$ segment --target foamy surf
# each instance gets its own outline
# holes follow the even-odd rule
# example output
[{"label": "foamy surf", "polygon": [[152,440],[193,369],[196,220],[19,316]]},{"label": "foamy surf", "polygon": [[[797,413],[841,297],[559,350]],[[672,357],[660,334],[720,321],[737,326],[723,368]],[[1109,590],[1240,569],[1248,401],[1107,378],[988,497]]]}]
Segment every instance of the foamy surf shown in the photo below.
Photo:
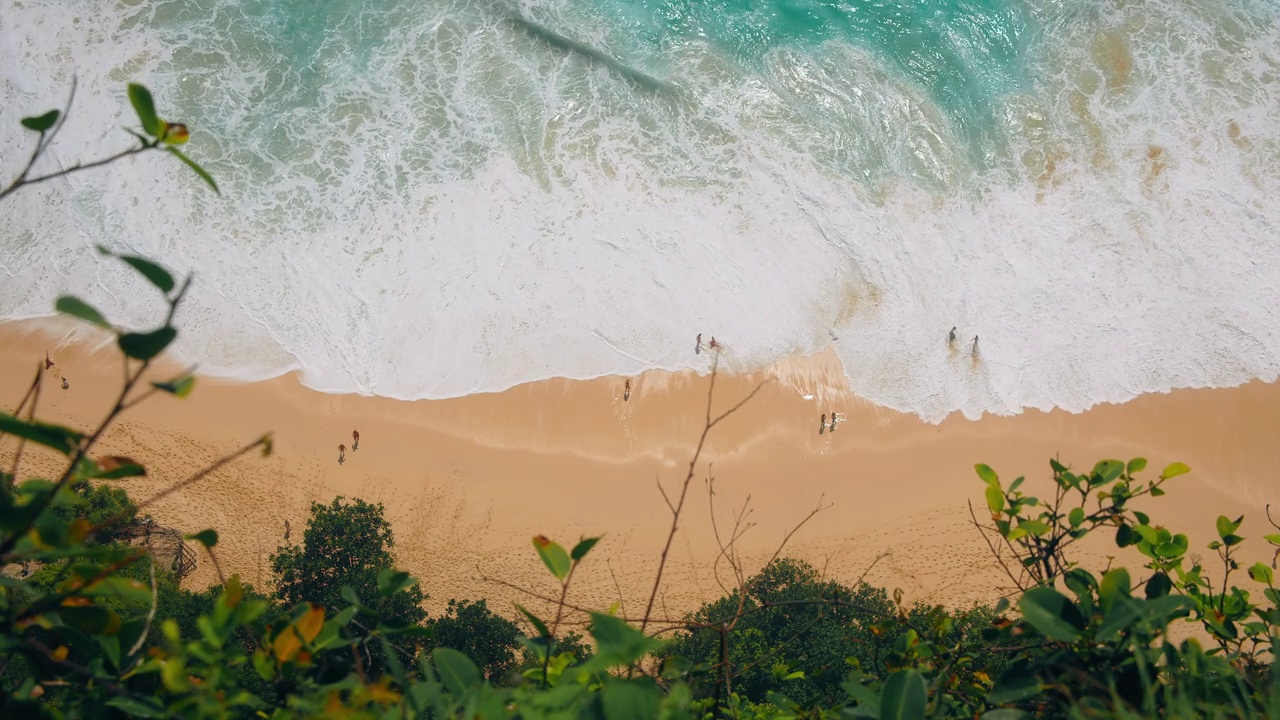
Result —
[{"label": "foamy surf", "polygon": [[955,4],[896,33],[817,12],[790,25],[753,25],[752,4],[728,3],[708,17],[677,3],[564,0],[520,6],[458,1],[240,5],[64,3],[50,0],[9,7],[0,18],[3,158],[22,158],[30,146],[15,120],[58,104],[73,72],[82,90],[55,157],[65,163],[126,142],[123,82],[137,78],[197,131],[189,149],[219,178],[222,198],[161,157],[23,192],[2,208],[0,317],[44,315],[58,292],[80,292],[112,316],[143,325],[158,306],[90,250],[95,243],[126,247],[199,274],[176,350],[207,372],[251,379],[298,369],[314,389],[408,398],[450,397],[541,379],[708,367],[709,356],[692,352],[697,332],[720,339],[730,369],[750,370],[833,346],[856,395],[927,418],[1055,407],[1073,410],[1177,387],[1227,386],[1280,373],[1280,151],[1277,8],[1249,2],[1113,3],[1076,11],[1068,2]]}]

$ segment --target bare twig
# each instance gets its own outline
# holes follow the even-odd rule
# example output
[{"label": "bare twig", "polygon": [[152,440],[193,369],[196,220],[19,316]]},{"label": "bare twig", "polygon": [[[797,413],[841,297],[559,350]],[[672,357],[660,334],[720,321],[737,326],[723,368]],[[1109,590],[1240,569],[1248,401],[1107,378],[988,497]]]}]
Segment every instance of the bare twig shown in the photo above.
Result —
[{"label": "bare twig", "polygon": [[668,536],[661,554],[655,579],[640,626],[642,632],[646,629],[659,589],[672,542],[678,529],[680,518],[690,485],[696,471],[696,466],[703,450],[710,431],[719,423],[740,409],[758,393],[767,380],[759,384],[755,389],[739,402],[723,413],[713,419],[711,414],[716,380],[718,372],[718,353],[712,368],[709,384],[704,428],[690,462],[689,469],[683,482],[679,498],[672,511],[672,521]]},{"label": "bare twig", "polygon": [[[31,402],[31,406],[28,412],[28,422],[34,421],[42,386],[43,368],[42,363],[38,363],[34,379],[27,393],[14,416],[19,417],[29,398]],[[16,483],[19,468],[26,441],[26,437],[19,437],[10,473],[10,483]]]},{"label": "bare twig", "polygon": [[158,593],[155,575],[155,565],[154,556],[149,554],[150,560],[150,581],[152,593],[152,604],[149,612],[146,618],[144,627],[137,640],[127,653],[127,657],[131,657],[140,651],[148,636],[157,611],[158,603]]}]

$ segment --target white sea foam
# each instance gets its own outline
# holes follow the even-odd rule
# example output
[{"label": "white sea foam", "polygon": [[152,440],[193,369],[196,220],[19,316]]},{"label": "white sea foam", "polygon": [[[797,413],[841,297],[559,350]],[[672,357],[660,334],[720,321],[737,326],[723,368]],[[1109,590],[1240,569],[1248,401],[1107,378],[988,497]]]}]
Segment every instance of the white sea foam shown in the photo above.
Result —
[{"label": "white sea foam", "polygon": [[[582,55],[549,45],[488,8],[465,3],[385,3],[385,14],[334,17],[359,29],[300,38],[241,17],[238,4],[170,2],[134,7],[32,0],[0,14],[0,91],[8,108],[34,112],[56,105],[73,72],[80,78],[76,112],[57,145],[56,160],[65,164],[126,142],[123,82],[141,79],[196,130],[190,149],[218,178],[225,194],[216,198],[171,158],[142,157],[123,167],[27,189],[0,205],[1,317],[44,315],[54,295],[75,290],[116,318],[145,325],[160,308],[146,288],[91,252],[94,242],[133,250],[199,274],[176,349],[208,372],[255,379],[297,368],[315,389],[413,398],[454,396],[538,379],[706,366],[691,346],[698,332],[726,343],[733,368],[748,369],[834,344],[857,395],[929,418],[1054,407],[1074,410],[1175,387],[1232,385],[1280,373],[1280,127],[1280,42],[1274,9],[1203,2],[1117,3],[1085,14],[1038,7],[1043,36],[1031,40],[1034,85],[1005,98],[996,113],[1007,141],[977,162],[945,114],[871,55],[833,42],[814,51],[776,50],[750,73],[698,43],[673,47],[660,68],[675,90],[650,90]],[[528,11],[597,48],[619,41],[575,21],[564,6],[540,5]],[[30,144],[9,113],[0,119],[4,171],[11,174]],[[300,65],[284,51],[311,42]],[[952,325],[960,337],[953,352],[944,341]]]}]

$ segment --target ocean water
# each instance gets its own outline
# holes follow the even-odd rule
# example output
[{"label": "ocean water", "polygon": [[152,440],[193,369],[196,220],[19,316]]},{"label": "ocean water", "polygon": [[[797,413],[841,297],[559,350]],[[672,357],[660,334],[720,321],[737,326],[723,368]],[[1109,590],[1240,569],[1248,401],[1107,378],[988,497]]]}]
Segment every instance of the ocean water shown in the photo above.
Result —
[{"label": "ocean water", "polygon": [[834,345],[857,395],[928,419],[1059,406],[1074,411],[1148,392],[1276,379],[1280,360],[1280,3],[1269,0],[649,0],[0,0],[0,170],[11,177],[31,148],[16,119],[58,105],[77,76],[76,109],[45,168],[127,145],[126,81],[143,81],[155,91],[162,115],[192,126],[190,150],[222,184],[218,197],[170,158],[151,156],[24,191],[0,205],[0,318],[47,315],[53,296],[72,289],[127,323],[146,324],[160,309],[149,290],[91,252],[95,242],[146,254],[197,276],[176,350],[206,372],[256,379],[295,369],[316,389],[412,398],[457,396],[543,378],[708,367],[708,354],[694,355],[694,335],[717,336],[730,367],[744,371]]}]

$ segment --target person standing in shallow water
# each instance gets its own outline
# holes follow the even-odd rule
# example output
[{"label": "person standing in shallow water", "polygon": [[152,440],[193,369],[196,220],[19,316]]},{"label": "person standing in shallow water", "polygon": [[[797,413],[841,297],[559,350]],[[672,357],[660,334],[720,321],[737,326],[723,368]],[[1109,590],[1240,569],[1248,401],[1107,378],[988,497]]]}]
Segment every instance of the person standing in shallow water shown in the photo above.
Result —
[{"label": "person standing in shallow water", "polygon": [[819,435],[823,434],[826,430],[827,426],[827,414],[822,414],[820,422]]},{"label": "person standing in shallow water", "polygon": [[978,343],[979,339],[977,335],[975,335],[973,340],[971,353],[973,357],[977,358],[978,354]]},{"label": "person standing in shallow water", "polygon": [[629,397],[631,393],[631,381],[629,378],[625,381],[624,390],[624,402],[629,401]]},{"label": "person standing in shallow water", "polygon": [[353,435],[353,446],[352,448],[353,452],[358,450],[359,441],[360,437],[358,430],[353,430],[352,437]]},{"label": "person standing in shallow water", "polygon": [[339,444],[339,455],[338,462],[340,465],[344,463],[345,459],[345,453],[346,449],[344,444]]},{"label": "person standing in shallow water", "polygon": [[957,328],[953,326],[950,331],[948,335],[948,345],[954,345],[956,338],[956,332]]},{"label": "person standing in shallow water", "polygon": [[829,428],[830,432],[834,432],[836,430],[837,422],[837,415],[836,411],[832,411],[831,416],[831,420]]},{"label": "person standing in shallow water", "polygon": [[695,354],[700,354],[702,347],[702,335],[699,333],[696,338]]}]

